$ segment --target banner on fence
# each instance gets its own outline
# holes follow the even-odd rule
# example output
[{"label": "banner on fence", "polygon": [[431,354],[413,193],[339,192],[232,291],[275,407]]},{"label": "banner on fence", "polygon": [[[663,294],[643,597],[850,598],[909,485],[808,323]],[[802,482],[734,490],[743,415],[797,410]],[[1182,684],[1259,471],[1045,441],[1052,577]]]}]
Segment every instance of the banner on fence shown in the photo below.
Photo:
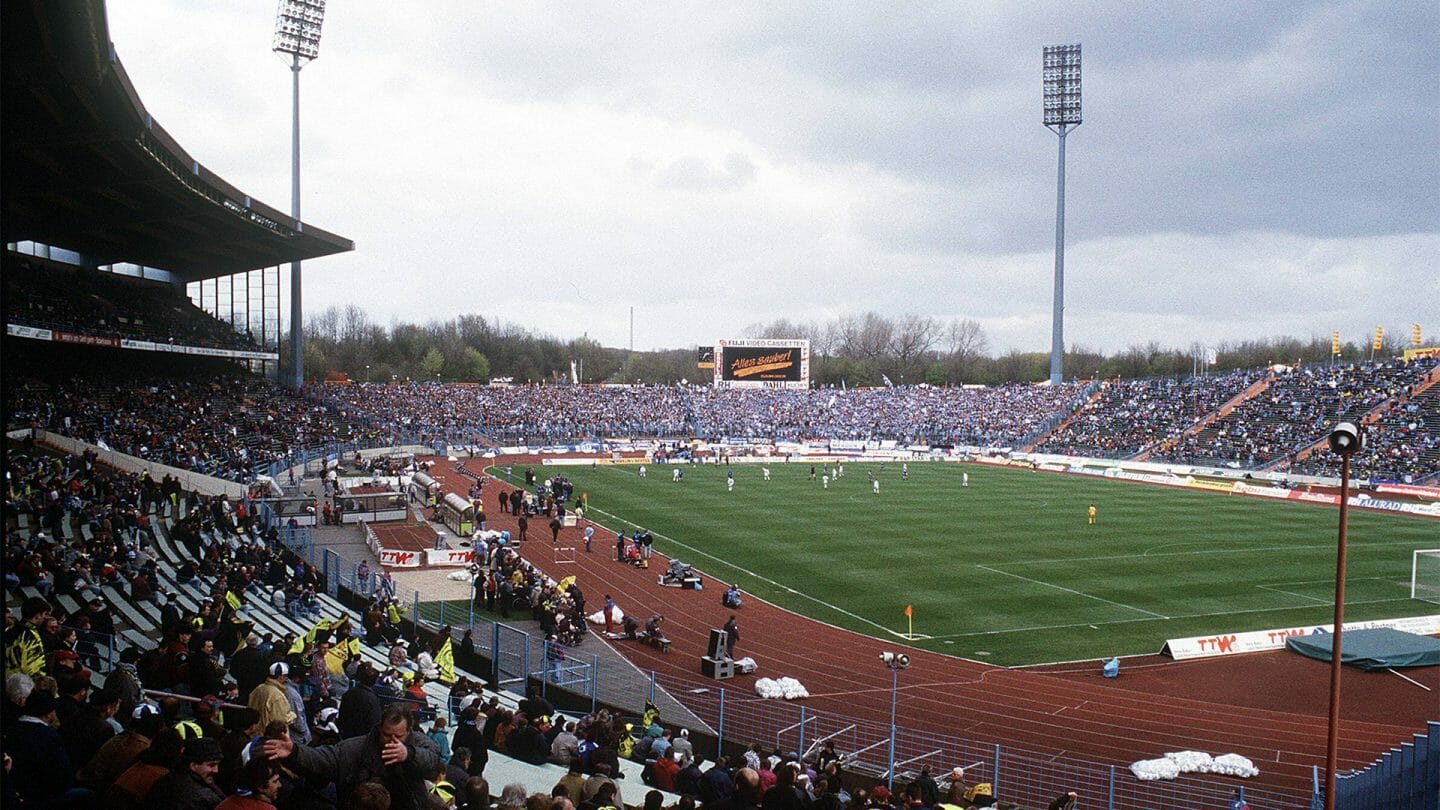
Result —
[{"label": "banner on fence", "polygon": [[[1277,649],[1282,648],[1290,637],[1316,635],[1330,632],[1330,625],[1309,625],[1288,628],[1216,634],[1212,635],[1168,640],[1162,649],[1162,654],[1167,654],[1177,660],[1220,656]],[[1434,635],[1440,632],[1440,615],[1348,622],[1342,626],[1345,631],[1381,628],[1389,628],[1422,635]]]},{"label": "banner on fence", "polygon": [[452,549],[436,550],[432,549],[425,551],[425,565],[439,567],[466,567],[474,561],[474,551],[467,549]]},{"label": "banner on fence", "polygon": [[381,548],[376,553],[381,565],[389,567],[410,568],[419,568],[422,563],[422,552]]}]

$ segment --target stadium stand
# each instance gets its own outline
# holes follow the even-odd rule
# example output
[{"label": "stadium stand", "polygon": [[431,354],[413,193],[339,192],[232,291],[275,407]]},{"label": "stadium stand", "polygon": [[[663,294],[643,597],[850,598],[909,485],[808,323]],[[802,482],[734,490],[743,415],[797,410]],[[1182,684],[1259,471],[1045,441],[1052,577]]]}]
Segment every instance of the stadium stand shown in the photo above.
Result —
[{"label": "stadium stand", "polygon": [[5,254],[4,281],[5,318],[7,323],[90,336],[130,339],[175,345],[244,350],[260,349],[251,335],[241,334],[207,314],[167,283],[134,279],[113,273],[87,272],[67,265],[9,253]]}]

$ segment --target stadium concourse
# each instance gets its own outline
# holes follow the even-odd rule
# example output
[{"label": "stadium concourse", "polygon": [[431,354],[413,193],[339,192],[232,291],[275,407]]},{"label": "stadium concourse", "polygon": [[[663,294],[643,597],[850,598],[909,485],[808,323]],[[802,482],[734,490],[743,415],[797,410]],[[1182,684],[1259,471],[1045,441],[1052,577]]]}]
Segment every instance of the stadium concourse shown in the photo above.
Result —
[{"label": "stadium concourse", "polygon": [[[909,651],[914,664],[902,683],[897,725],[935,736],[917,739],[895,754],[898,760],[924,756],[941,736],[1000,742],[1049,757],[1127,763],[1181,750],[1240,753],[1261,766],[1254,783],[1297,794],[1308,793],[1313,765],[1325,759],[1325,666],[1293,656],[1248,656],[1242,661],[1207,662],[1208,673],[1186,678],[1189,665],[1179,661],[1162,676],[1144,676],[1119,683],[1098,678],[1098,662],[1080,672],[1064,666],[1058,672],[1011,670],[918,650]],[[745,635],[740,654],[754,656],[771,677],[797,676],[810,692],[807,710],[883,724],[889,719],[890,673],[873,662],[895,644],[809,620],[758,600],[747,600],[741,616]],[[615,563],[609,543],[597,543],[595,553],[578,555],[578,575],[587,592],[613,593],[627,615],[663,614],[672,649],[667,655],[645,644],[623,644],[622,649],[638,666],[684,682],[693,679],[697,661],[705,654],[709,629],[721,627],[729,613],[713,593],[654,587],[655,571],[668,563],[657,554],[648,571]],[[1410,686],[1396,681],[1391,695],[1371,681],[1361,690],[1355,673],[1345,674],[1353,688],[1345,708],[1341,755],[1344,768],[1361,767],[1424,724],[1431,713],[1414,702]],[[576,565],[555,565],[552,548],[579,545],[585,522],[563,530],[557,547],[544,538],[524,544],[525,557],[544,570],[577,573]],[[515,531],[512,516],[500,513],[498,493],[509,489],[502,483],[484,489],[490,528]],[[542,456],[519,456],[464,462],[470,474],[481,474],[481,465],[540,466]],[[430,469],[447,489],[469,487],[470,477],[439,463]],[[736,675],[735,692],[752,690],[754,676]],[[1440,670],[1432,668],[1419,676],[1440,690]],[[1284,692],[1284,709],[1266,708],[1270,698]]]}]

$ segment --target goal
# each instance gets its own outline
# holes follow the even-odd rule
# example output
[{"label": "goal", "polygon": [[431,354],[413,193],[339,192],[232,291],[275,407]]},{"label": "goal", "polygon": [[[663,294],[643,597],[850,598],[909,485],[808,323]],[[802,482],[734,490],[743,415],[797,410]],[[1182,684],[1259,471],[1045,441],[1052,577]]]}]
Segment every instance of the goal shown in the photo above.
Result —
[{"label": "goal", "polygon": [[1412,557],[1411,598],[1424,601],[1440,604],[1440,549],[1429,549],[1427,550],[1415,550]]}]

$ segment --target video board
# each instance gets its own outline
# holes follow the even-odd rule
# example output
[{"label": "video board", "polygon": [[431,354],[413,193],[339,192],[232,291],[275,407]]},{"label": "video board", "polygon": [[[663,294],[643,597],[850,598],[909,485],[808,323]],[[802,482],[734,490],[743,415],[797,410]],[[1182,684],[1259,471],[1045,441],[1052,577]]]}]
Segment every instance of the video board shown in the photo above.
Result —
[{"label": "video board", "polygon": [[714,386],[718,388],[789,388],[804,389],[809,387],[810,344],[806,339],[751,339],[747,340],[719,340],[715,346]]}]

